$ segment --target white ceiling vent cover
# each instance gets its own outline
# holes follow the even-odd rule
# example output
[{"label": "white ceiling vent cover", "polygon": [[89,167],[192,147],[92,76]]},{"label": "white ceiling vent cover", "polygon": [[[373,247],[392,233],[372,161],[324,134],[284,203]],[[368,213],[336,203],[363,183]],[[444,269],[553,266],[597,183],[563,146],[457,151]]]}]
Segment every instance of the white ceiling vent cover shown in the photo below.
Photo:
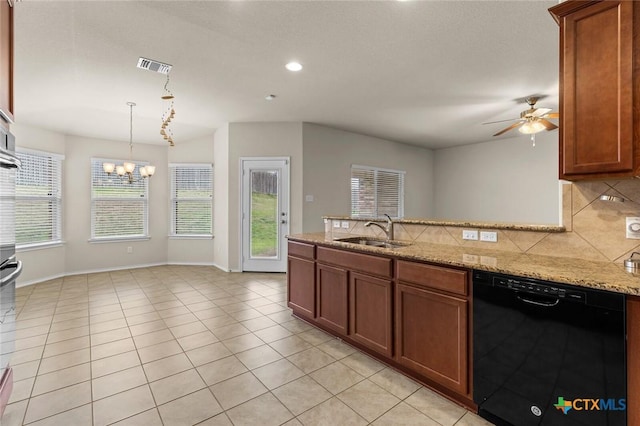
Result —
[{"label": "white ceiling vent cover", "polygon": [[172,69],[172,65],[167,64],[163,63],[153,60],[141,57],[140,57],[137,64],[138,68],[160,73],[164,74],[168,74]]}]

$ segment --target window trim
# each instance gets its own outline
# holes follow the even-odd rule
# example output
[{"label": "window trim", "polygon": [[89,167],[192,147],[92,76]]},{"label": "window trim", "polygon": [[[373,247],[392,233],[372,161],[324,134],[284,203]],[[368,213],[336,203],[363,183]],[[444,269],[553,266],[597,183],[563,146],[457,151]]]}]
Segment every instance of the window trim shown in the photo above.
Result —
[{"label": "window trim", "polygon": [[[356,164],[352,164],[350,170],[350,186],[353,178],[353,173],[354,169],[374,172],[374,182],[375,210],[377,214],[379,210],[377,185],[378,187],[377,176],[378,172],[394,173],[401,176],[401,183],[402,185],[400,193],[398,195],[398,216],[392,216],[393,219],[400,219],[404,218],[404,201],[405,189],[406,171],[379,167]],[[353,214],[354,207],[353,202],[353,194],[351,185],[349,190],[350,196],[350,209],[352,217],[361,218],[371,218],[376,219],[382,217],[380,216],[367,217]]]},{"label": "window trim", "polygon": [[16,182],[16,190],[15,199],[16,205],[19,200],[56,200],[58,215],[52,221],[52,233],[55,233],[57,238],[46,241],[31,242],[19,244],[16,242],[16,251],[27,251],[61,246],[64,244],[63,235],[63,220],[64,216],[63,207],[63,162],[65,158],[64,154],[35,149],[20,147],[16,147],[16,154],[26,154],[45,157],[58,162],[57,191],[57,196],[21,196],[17,194],[18,186]]},{"label": "window trim", "polygon": [[[94,243],[107,243],[112,242],[149,240],[151,238],[149,232],[149,179],[143,179],[144,183],[143,212],[143,234],[121,235],[113,235],[101,237],[95,237],[95,226],[94,201],[109,201],[132,200],[131,198],[117,197],[105,197],[93,198],[93,165],[94,161],[100,163],[109,162],[117,164],[121,164],[126,161],[131,161],[135,163],[138,171],[140,167],[150,164],[149,161],[131,160],[91,157],[90,160],[90,225],[90,237],[87,242]],[[114,179],[120,178],[116,175]]]},{"label": "window trim", "polygon": [[[213,223],[214,179],[214,165],[211,163],[169,163],[168,167],[169,175],[169,195],[168,199],[169,205],[169,239],[213,239],[213,231],[214,227]],[[203,234],[179,234],[175,232],[176,226],[176,219],[175,212],[173,208],[174,201],[178,199],[174,197],[174,187],[175,183],[173,179],[174,174],[173,169],[178,167],[191,168],[208,168],[211,172],[211,194],[209,198],[209,204],[211,211],[211,232]],[[188,201],[204,201],[206,198],[179,198],[179,200]]]}]

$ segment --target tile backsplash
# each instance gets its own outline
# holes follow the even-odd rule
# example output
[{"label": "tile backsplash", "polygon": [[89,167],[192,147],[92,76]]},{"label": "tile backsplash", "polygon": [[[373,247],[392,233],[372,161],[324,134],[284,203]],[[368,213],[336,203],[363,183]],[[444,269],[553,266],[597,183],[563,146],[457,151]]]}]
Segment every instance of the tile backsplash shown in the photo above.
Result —
[{"label": "tile backsplash", "polygon": [[[482,231],[492,231],[497,232],[498,239],[497,243],[462,240],[462,227],[448,225],[401,223],[395,224],[395,239],[422,242],[484,248],[542,255],[621,263],[635,251],[640,251],[640,239],[626,239],[626,217],[640,217],[640,179],[628,179],[630,180],[565,183],[562,187],[562,204],[564,232],[550,232],[507,229],[482,229]],[[339,228],[333,228],[333,220],[329,219],[325,225],[325,233],[330,233],[334,238],[345,234],[368,235],[384,238],[384,233],[378,227],[365,227],[366,220],[348,219],[348,228],[343,227],[345,219],[341,218]],[[600,200],[600,196],[605,194],[623,197],[627,202],[611,202]]]}]

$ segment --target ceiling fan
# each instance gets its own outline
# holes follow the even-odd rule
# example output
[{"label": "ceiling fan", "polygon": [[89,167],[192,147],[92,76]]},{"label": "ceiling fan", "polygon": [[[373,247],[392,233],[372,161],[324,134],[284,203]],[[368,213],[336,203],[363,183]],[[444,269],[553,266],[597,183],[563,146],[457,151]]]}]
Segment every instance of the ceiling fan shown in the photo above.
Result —
[{"label": "ceiling fan", "polygon": [[549,121],[548,118],[559,118],[559,113],[555,112],[551,112],[551,108],[536,108],[535,104],[541,98],[537,96],[530,96],[525,99],[530,108],[521,112],[519,119],[502,120],[498,121],[483,123],[484,124],[491,124],[515,120],[516,122],[492,136],[499,136],[509,131],[519,127],[518,131],[524,134],[534,134],[544,130],[550,131],[558,128],[558,126]]}]

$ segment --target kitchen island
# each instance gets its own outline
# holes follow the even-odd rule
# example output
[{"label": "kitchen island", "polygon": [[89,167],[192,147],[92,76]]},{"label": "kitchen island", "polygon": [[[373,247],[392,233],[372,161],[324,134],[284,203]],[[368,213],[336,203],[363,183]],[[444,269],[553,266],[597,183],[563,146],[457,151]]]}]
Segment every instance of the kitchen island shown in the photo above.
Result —
[{"label": "kitchen island", "polygon": [[403,241],[384,247],[335,240],[333,235],[322,233],[309,233],[289,236],[289,305],[296,315],[350,343],[463,405],[475,409],[472,392],[472,314],[473,310],[472,285],[472,270],[480,270],[557,282],[625,294],[627,299],[628,424],[637,424],[639,385],[640,359],[637,355],[640,346],[640,277],[626,272],[622,266],[613,263],[508,252],[490,249]]}]

